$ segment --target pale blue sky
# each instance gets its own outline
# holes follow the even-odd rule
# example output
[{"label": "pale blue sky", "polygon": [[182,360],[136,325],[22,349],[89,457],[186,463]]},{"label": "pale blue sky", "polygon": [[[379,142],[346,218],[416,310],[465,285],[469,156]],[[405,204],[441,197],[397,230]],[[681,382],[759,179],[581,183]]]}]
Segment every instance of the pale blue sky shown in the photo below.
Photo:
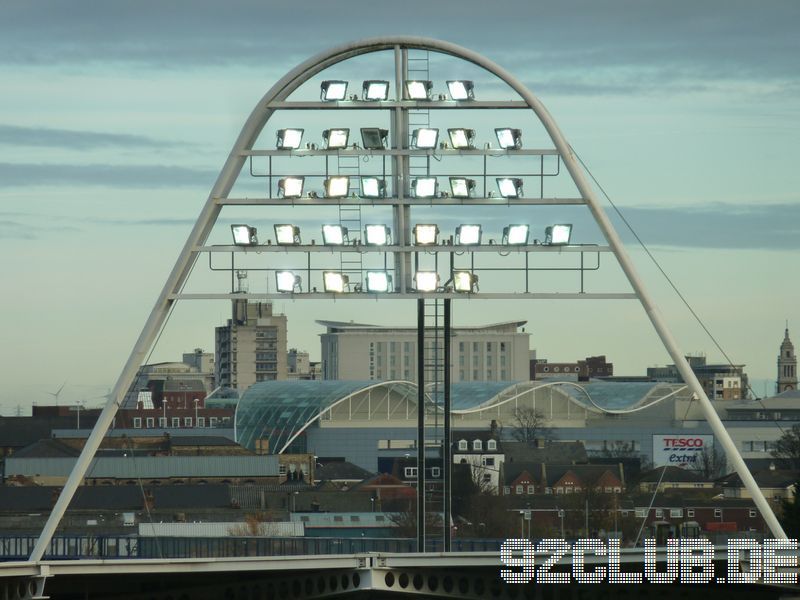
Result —
[{"label": "pale blue sky", "polygon": [[[63,402],[101,394],[112,385],[215,178],[252,106],[279,77],[305,58],[345,41],[385,34],[424,35],[458,43],[483,54],[516,74],[546,105],[574,147],[675,280],[735,361],[746,363],[753,379],[772,379],[786,318],[799,344],[800,174],[800,44],[796,32],[800,10],[797,2],[437,2],[303,2],[243,2],[5,2],[0,7],[0,279],[3,283],[0,412],[42,401],[66,379]],[[669,361],[639,308],[633,304],[513,303],[502,307],[463,301],[454,308],[458,324],[525,318],[540,356],[562,361],[605,352],[621,374],[640,374],[648,366]],[[415,306],[341,302],[332,305],[288,301],[277,306],[290,316],[290,344],[319,355],[317,318],[413,324]],[[197,346],[213,348],[213,328],[228,316],[225,304],[179,306],[152,358],[169,361]],[[686,353],[703,351],[714,361],[722,359],[638,250],[630,251]],[[570,213],[577,232],[591,229],[584,217]],[[480,91],[495,90],[490,81],[478,80]],[[433,70],[432,78],[441,82],[450,74]]]}]

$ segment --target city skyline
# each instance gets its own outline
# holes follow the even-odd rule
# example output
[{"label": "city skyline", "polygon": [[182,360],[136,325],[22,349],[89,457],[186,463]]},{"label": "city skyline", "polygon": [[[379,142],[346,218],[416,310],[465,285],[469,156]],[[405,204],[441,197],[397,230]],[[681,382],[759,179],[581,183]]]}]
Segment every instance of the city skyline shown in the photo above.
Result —
[{"label": "city skyline", "polygon": [[[797,197],[800,118],[796,34],[798,7],[791,2],[745,3],[569,3],[553,7],[501,2],[498,6],[520,17],[504,24],[510,35],[478,35],[497,9],[467,2],[459,15],[444,6],[410,2],[404,15],[366,3],[351,3],[363,17],[357,32],[347,14],[321,2],[308,4],[319,18],[304,24],[302,37],[289,31],[297,16],[289,7],[240,2],[222,20],[213,3],[114,5],[79,1],[73,11],[54,2],[12,3],[0,28],[0,67],[6,90],[0,100],[0,242],[6,256],[0,271],[8,290],[1,365],[4,383],[0,412],[7,415],[17,404],[46,403],[65,380],[64,403],[101,395],[112,386],[243,122],[265,90],[304,58],[351,39],[408,32],[445,39],[477,51],[511,71],[543,101],[575,149],[652,251],[735,363],[744,363],[759,395],[758,380],[775,380],[775,362],[787,319],[795,344],[800,338],[800,315],[797,310],[800,204]],[[640,307],[631,304],[537,303],[510,302],[502,307],[503,318],[486,318],[499,308],[465,301],[454,304],[457,325],[487,324],[511,318],[527,320],[533,348],[550,361],[568,361],[605,353],[619,374],[643,374],[648,366],[671,363]],[[413,325],[414,303],[392,302],[389,320],[374,302],[286,302],[274,306],[288,317],[288,343],[319,358],[318,319],[350,320],[387,325]],[[175,312],[149,362],[174,360],[197,346],[212,350],[214,329],[230,316],[226,303],[182,303]],[[704,352],[712,363],[724,360],[619,223],[614,221],[684,353]]]}]

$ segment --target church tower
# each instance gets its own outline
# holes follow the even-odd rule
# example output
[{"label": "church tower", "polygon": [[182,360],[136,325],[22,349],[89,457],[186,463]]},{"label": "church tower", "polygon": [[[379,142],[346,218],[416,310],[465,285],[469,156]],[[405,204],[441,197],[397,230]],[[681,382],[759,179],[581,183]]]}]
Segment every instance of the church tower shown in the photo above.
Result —
[{"label": "church tower", "polygon": [[777,362],[778,371],[777,386],[777,394],[789,390],[796,390],[798,385],[797,374],[797,359],[794,351],[794,347],[789,337],[788,328],[788,324],[785,333],[785,337],[780,347],[780,351]]}]

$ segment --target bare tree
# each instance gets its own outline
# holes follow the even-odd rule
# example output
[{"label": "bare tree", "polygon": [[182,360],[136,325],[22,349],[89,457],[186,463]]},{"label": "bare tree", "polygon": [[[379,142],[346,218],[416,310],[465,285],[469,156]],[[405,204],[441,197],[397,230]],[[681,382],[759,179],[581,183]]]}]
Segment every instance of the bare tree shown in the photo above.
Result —
[{"label": "bare tree", "polygon": [[515,408],[512,414],[512,436],[518,441],[527,443],[533,445],[539,439],[549,439],[551,436],[551,431],[546,425],[546,419],[542,413],[530,407],[519,406]]},{"label": "bare tree", "polygon": [[690,465],[690,469],[701,476],[705,479],[715,479],[725,474],[727,470],[727,463],[725,455],[723,451],[719,450],[715,445],[704,447],[701,453],[697,454],[697,460]]}]

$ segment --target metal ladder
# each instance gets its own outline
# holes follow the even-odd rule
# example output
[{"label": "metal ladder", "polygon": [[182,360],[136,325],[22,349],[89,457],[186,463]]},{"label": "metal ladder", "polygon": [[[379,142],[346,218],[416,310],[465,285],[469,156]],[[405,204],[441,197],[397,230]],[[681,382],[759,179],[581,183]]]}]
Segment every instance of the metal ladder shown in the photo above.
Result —
[{"label": "metal ladder", "polygon": [[[430,53],[426,51],[420,51],[408,50],[407,80],[430,80]],[[414,129],[430,127],[430,110],[425,108],[408,109],[408,116],[409,138],[408,143],[410,147],[412,133]],[[409,156],[409,173],[411,177],[427,176],[430,172],[430,158],[426,156]]]},{"label": "metal ladder", "polygon": [[[339,203],[338,207],[339,217],[339,224],[347,229],[350,243],[360,239],[362,228],[362,213],[360,203],[354,205]],[[363,260],[361,252],[341,252],[340,257],[340,271],[348,277],[352,287],[359,289],[363,284]],[[344,156],[340,154],[337,157],[337,171],[339,175],[348,176],[350,180],[351,195],[360,193],[360,156]]]},{"label": "metal ladder", "polygon": [[[450,367],[446,354],[445,333],[445,299],[424,299],[423,363],[424,367],[423,380],[430,403],[427,409],[425,433],[425,462],[427,466],[425,474],[425,512],[428,517],[426,521],[426,544],[431,551],[434,540],[441,540],[446,530],[442,519],[445,515],[449,518],[449,511],[445,511],[445,504],[448,500],[445,490],[445,461],[450,454],[444,452],[445,445],[444,422],[445,373]],[[429,477],[438,465],[439,477]]]}]

